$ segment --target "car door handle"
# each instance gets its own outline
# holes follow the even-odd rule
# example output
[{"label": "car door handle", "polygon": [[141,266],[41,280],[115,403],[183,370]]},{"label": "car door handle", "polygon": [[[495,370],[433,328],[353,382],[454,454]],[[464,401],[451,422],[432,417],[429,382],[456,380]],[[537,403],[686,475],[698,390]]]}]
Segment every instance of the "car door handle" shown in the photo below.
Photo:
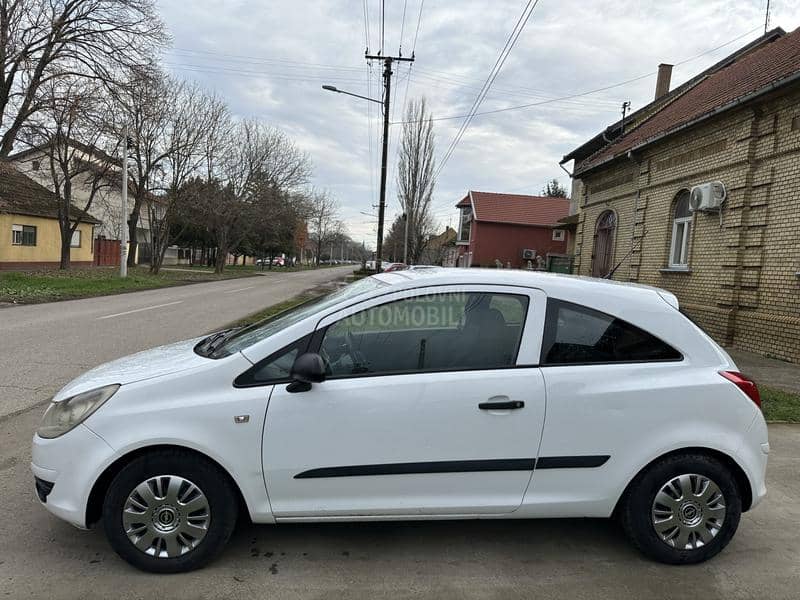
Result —
[{"label": "car door handle", "polygon": [[483,402],[478,405],[479,409],[484,410],[509,410],[520,409],[524,407],[524,401],[500,401],[498,402]]}]

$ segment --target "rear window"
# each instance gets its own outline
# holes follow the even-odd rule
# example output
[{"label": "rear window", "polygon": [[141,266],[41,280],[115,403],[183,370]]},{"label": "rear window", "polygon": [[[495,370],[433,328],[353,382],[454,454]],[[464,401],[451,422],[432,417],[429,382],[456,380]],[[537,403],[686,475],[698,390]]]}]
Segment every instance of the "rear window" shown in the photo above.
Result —
[{"label": "rear window", "polygon": [[596,364],[659,361],[677,361],[683,358],[681,353],[653,335],[623,320],[581,305],[549,298],[548,303],[541,359],[541,365]]}]

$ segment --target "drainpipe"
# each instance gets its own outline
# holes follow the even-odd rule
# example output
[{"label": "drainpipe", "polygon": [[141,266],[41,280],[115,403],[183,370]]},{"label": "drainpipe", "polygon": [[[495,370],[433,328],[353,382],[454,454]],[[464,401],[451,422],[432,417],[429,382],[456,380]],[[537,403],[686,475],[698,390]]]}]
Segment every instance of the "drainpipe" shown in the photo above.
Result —
[{"label": "drainpipe", "polygon": [[[632,221],[632,226],[630,244],[629,255],[632,257],[635,239],[635,235],[636,219],[638,211],[638,206],[640,198],[640,191],[638,181],[640,162],[634,158],[634,156],[632,152],[628,150],[627,157],[631,162],[633,162],[637,170],[636,177],[637,186],[634,202]],[[629,262],[629,282],[630,280],[630,274],[631,266]]]}]

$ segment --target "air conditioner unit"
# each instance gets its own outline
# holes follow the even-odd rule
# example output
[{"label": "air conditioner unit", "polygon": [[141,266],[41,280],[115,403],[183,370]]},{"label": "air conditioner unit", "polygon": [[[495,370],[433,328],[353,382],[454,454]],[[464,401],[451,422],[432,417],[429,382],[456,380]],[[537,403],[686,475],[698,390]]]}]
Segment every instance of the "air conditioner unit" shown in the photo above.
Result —
[{"label": "air conditioner unit", "polygon": [[694,186],[691,190],[689,203],[691,211],[710,212],[717,212],[726,198],[726,192],[724,184],[718,181],[714,181]]},{"label": "air conditioner unit", "polygon": [[522,258],[525,260],[531,260],[535,259],[536,255],[536,253],[535,249],[524,249],[522,253]]}]

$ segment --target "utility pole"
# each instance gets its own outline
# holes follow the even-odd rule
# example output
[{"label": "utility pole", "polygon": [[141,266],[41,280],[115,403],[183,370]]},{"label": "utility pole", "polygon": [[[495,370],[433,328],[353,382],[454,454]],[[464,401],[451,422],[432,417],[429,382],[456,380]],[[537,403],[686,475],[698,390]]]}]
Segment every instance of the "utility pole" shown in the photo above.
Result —
[{"label": "utility pole", "polygon": [[409,228],[409,216],[408,212],[403,214],[404,224],[404,255],[403,262],[408,265],[408,250]]},{"label": "utility pole", "polygon": [[396,57],[365,54],[366,60],[382,60],[384,64],[383,76],[384,80],[383,123],[382,156],[378,224],[376,258],[375,265],[376,271],[381,272],[384,221],[386,198],[386,189],[389,127],[390,109],[392,65],[393,61],[404,62],[414,62],[414,54],[409,58],[400,56]]},{"label": "utility pole", "polygon": [[128,243],[127,236],[128,232],[127,215],[127,198],[128,176],[128,145],[127,124],[123,128],[123,141],[122,146],[123,150],[122,159],[122,179],[121,188],[122,192],[121,211],[120,259],[120,277],[124,278],[127,277],[127,249]]}]

